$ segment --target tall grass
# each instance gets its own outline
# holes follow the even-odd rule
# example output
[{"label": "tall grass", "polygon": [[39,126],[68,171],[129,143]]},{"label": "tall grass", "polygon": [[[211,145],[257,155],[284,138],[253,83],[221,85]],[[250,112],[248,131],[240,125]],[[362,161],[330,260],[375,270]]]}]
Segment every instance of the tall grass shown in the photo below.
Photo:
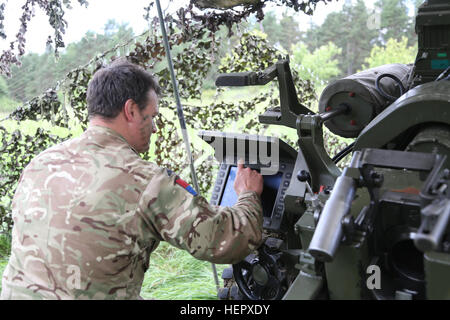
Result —
[{"label": "tall grass", "polygon": [[[161,243],[150,259],[150,267],[145,277],[140,295],[145,299],[172,300],[208,300],[217,299],[217,291],[213,275],[212,266],[209,262],[201,261],[194,258],[185,251],[175,248],[166,243]],[[219,280],[221,273],[228,265],[216,265]]]},{"label": "tall grass", "polygon": [[[10,254],[11,246],[11,240],[9,235],[7,234],[0,233],[0,276],[3,275],[4,270],[8,262],[8,258]],[[2,283],[1,282],[1,277],[0,280],[0,292]]]},{"label": "tall grass", "polygon": [[11,239],[9,234],[0,233],[0,259],[4,259],[9,257],[10,252],[11,248]]}]

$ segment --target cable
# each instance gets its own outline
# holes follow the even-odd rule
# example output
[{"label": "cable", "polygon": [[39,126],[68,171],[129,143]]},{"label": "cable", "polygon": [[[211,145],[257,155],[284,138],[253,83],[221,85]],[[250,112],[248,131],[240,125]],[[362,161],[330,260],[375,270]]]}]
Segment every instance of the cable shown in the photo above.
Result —
[{"label": "cable", "polygon": [[355,144],[355,142],[353,142],[342,150],[332,158],[332,161],[336,164],[346,156],[352,151]]},{"label": "cable", "polygon": [[445,80],[449,80],[450,74],[448,75],[446,74],[450,71],[450,67],[447,68],[437,77],[435,81],[437,82],[438,81]]},{"label": "cable", "polygon": [[406,91],[400,79],[395,76],[391,74],[383,74],[379,76],[376,81],[376,88],[381,95],[388,100],[393,102],[394,101],[398,99],[398,97],[395,97],[388,94],[384,92],[384,91],[380,86],[380,82],[382,78],[388,77],[392,79],[399,85],[400,91],[400,96],[402,96],[405,92]]}]

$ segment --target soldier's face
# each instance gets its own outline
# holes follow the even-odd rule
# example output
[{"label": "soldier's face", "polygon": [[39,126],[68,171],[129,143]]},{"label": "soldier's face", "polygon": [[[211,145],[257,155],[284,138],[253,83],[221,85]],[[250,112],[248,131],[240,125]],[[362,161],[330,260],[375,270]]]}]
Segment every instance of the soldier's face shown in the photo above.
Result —
[{"label": "soldier's face", "polygon": [[146,107],[142,110],[139,110],[139,117],[136,122],[137,128],[136,133],[137,135],[134,148],[141,153],[149,151],[150,141],[151,135],[157,131],[157,128],[155,123],[155,119],[159,114],[158,102],[158,98],[156,94],[153,90],[150,90],[148,94],[148,98]]}]

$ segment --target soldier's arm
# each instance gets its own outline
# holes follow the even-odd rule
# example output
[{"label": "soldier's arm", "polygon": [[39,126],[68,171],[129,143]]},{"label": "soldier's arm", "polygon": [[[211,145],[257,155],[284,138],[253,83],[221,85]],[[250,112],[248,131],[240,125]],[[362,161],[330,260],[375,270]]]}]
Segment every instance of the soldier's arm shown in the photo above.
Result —
[{"label": "soldier's arm", "polygon": [[179,184],[175,175],[169,176],[163,168],[150,182],[139,203],[141,213],[149,232],[162,240],[166,241],[179,248],[187,250],[196,258],[216,263],[235,263],[241,260],[260,245],[262,240],[262,209],[260,197],[257,191],[248,190],[244,187],[240,190],[237,203],[232,207],[211,206],[202,196],[194,196]]}]

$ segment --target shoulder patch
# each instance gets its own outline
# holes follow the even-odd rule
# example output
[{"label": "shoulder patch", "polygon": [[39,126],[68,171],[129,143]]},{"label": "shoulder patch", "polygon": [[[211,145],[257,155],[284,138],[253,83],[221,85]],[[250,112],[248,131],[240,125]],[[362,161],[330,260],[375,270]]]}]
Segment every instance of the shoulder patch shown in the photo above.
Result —
[{"label": "shoulder patch", "polygon": [[185,189],[189,192],[194,196],[197,196],[197,192],[186,182],[180,178],[178,176],[175,181],[175,183],[176,183]]},{"label": "shoulder patch", "polygon": [[198,195],[196,191],[188,183],[182,179],[172,171],[168,169],[166,169],[169,176],[175,175],[175,183],[179,185],[194,196],[196,196]]}]

